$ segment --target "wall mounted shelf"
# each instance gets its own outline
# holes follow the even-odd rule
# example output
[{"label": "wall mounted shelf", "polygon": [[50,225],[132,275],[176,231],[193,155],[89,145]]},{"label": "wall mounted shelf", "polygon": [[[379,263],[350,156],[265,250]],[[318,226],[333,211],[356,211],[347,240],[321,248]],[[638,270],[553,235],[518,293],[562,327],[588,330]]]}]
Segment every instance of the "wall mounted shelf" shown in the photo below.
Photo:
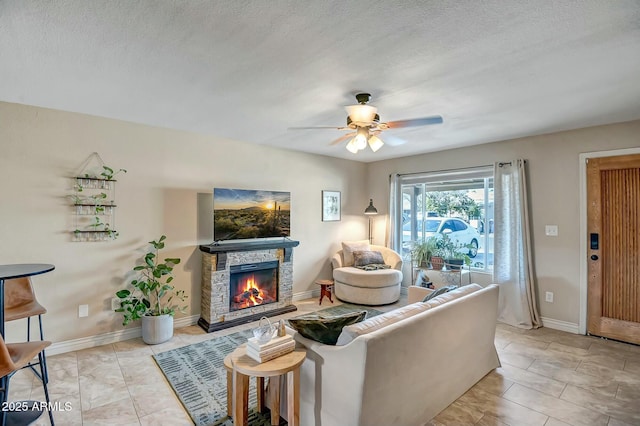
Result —
[{"label": "wall mounted shelf", "polygon": [[[116,239],[119,235],[115,229],[115,213],[117,205],[115,203],[115,190],[117,181],[113,178],[114,174],[127,171],[122,168],[116,172],[105,165],[98,153],[94,152],[88,158],[82,168],[73,179],[74,194],[72,196],[74,212],[74,222],[75,228],[72,232],[73,240],[77,242],[98,241],[105,241]],[[98,163],[91,169],[90,165],[93,159]]]}]

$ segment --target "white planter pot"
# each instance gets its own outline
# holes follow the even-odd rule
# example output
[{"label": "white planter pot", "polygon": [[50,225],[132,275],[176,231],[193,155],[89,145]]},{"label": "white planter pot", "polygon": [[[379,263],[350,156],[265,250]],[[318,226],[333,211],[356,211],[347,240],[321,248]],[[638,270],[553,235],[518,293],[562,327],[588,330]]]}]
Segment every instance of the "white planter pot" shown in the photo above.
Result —
[{"label": "white planter pot", "polygon": [[142,317],[142,335],[143,341],[147,344],[159,344],[167,341],[171,339],[173,335],[173,328],[174,318],[170,315],[161,315],[159,316],[146,316]]}]

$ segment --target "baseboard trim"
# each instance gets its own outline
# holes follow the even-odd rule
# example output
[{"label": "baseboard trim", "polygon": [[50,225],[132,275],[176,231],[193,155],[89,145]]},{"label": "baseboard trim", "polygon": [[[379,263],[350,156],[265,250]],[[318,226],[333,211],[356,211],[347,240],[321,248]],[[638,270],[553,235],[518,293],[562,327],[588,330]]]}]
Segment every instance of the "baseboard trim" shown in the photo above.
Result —
[{"label": "baseboard trim", "polygon": [[[49,355],[53,355],[80,350],[123,341],[141,337],[141,327],[135,327],[93,336],[53,343],[45,352]],[[186,317],[182,317],[174,320],[174,328],[180,328],[197,324],[200,317],[199,314]],[[320,289],[310,290],[293,294],[292,298],[292,302],[319,297]]]},{"label": "baseboard trim", "polygon": [[303,292],[294,293],[292,296],[292,302],[300,301],[303,300],[311,298],[315,298],[320,296],[320,291],[321,290],[318,289],[314,290],[310,290]]},{"label": "baseboard trim", "polygon": [[[45,352],[49,355],[53,355],[90,348],[103,345],[110,344],[141,337],[141,327],[125,329],[99,335],[70,340],[66,341],[53,343]],[[196,324],[200,316],[198,315],[179,318],[174,320],[174,329],[188,326]]]},{"label": "baseboard trim", "polygon": [[575,323],[568,322],[554,319],[550,318],[543,317],[541,318],[543,326],[549,328],[567,332],[575,334],[580,334],[579,329],[579,325]]}]

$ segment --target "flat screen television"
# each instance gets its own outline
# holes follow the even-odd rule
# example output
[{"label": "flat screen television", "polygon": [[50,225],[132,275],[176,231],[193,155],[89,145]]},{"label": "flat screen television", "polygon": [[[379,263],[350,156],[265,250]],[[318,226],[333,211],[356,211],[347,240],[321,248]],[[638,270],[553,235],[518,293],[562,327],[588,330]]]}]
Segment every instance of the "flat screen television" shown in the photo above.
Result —
[{"label": "flat screen television", "polygon": [[290,192],[220,188],[213,188],[214,241],[241,239],[268,238],[277,237],[290,237]]}]

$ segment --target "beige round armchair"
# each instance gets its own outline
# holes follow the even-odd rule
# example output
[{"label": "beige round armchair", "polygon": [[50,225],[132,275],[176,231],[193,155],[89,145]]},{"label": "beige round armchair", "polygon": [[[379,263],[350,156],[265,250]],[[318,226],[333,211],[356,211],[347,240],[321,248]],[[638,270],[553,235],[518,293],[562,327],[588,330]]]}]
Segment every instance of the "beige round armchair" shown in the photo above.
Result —
[{"label": "beige round armchair", "polygon": [[[367,241],[349,243],[343,242],[343,250],[338,251],[331,259],[333,270],[334,287],[336,297],[343,301],[353,303],[365,305],[382,305],[396,302],[400,296],[401,284],[403,276],[401,271],[403,262],[399,254],[385,246],[369,245]],[[356,267],[357,259],[354,259],[354,253],[363,251],[371,251],[380,253],[385,264],[391,267],[387,269],[381,269],[367,270]]]}]

